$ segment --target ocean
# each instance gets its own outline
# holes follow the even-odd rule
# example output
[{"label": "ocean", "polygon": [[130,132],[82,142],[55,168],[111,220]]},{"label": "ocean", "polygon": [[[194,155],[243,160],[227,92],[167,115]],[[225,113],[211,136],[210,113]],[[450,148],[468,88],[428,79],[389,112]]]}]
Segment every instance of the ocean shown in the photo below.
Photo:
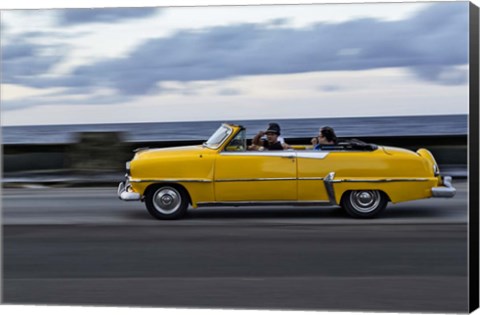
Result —
[{"label": "ocean", "polygon": [[[430,116],[378,117],[287,119],[245,120],[233,120],[227,122],[242,125],[247,128],[247,137],[252,138],[259,130],[265,130],[269,122],[276,122],[280,124],[282,136],[286,138],[301,137],[311,137],[318,134],[318,129],[323,126],[329,126],[334,128],[338,137],[387,136],[432,135],[463,135],[468,133],[468,115],[434,115]],[[129,123],[109,124],[58,125],[38,126],[12,126],[2,127],[2,134],[3,144],[38,144],[71,143],[75,142],[79,132],[121,132],[124,140],[132,142],[139,141],[188,140],[206,140],[224,121],[196,121],[190,122]]]}]

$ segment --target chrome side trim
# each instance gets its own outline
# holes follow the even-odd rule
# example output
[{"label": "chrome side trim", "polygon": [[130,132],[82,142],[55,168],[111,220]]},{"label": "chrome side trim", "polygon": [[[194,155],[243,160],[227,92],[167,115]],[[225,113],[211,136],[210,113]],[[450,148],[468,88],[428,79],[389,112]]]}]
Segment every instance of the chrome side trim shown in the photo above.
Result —
[{"label": "chrome side trim", "polygon": [[339,182],[334,180],[335,173],[334,172],[330,172],[324,179],[324,184],[329,198],[330,204],[335,205],[337,205],[333,183],[337,182]]},{"label": "chrome side trim", "polygon": [[[306,177],[296,178],[292,177],[282,178],[242,178],[218,179],[214,180],[206,179],[194,179],[190,178],[182,179],[135,179],[128,177],[128,181],[138,183],[147,182],[159,183],[166,182],[164,183],[178,182],[196,182],[201,183],[224,182],[236,182],[259,181],[279,181],[302,180],[315,180],[324,181],[328,178],[330,174],[325,177]],[[407,178],[379,179],[341,179],[335,180],[333,178],[329,179],[329,183],[354,182],[374,183],[381,182],[415,182],[428,181],[428,179],[426,178],[411,179]]]},{"label": "chrome side trim", "polygon": [[308,205],[317,206],[327,206],[332,204],[328,201],[321,200],[303,201],[296,201],[287,200],[283,201],[242,201],[220,202],[198,202],[197,205],[199,207],[206,207],[229,206],[269,206],[267,205],[276,206],[282,205],[293,206],[310,206]]},{"label": "chrome side trim", "polygon": [[259,156],[278,157],[282,157],[295,158],[296,156],[295,152],[291,151],[286,151],[279,150],[277,151],[254,151],[232,152],[223,152],[225,151],[220,152],[220,155],[227,156]]},{"label": "chrome side trim", "polygon": [[450,198],[454,197],[456,193],[456,189],[453,186],[451,182],[452,180],[451,176],[446,176],[443,178],[443,182],[444,186],[436,187],[431,188],[432,193],[432,197],[446,198]]},{"label": "chrome side trim", "polygon": [[209,183],[213,182],[213,180],[205,179],[130,179],[130,182],[140,183],[145,182],[157,183],[161,183],[184,182],[194,182],[205,183]]},{"label": "chrome side trim", "polygon": [[389,179],[341,179],[332,181],[335,183],[346,182],[369,182],[367,183],[374,182],[418,182],[427,181],[430,179],[424,178],[393,178]]},{"label": "chrome side trim", "polygon": [[327,155],[328,157],[329,152],[315,151],[309,151],[305,152],[297,152],[297,156],[298,158],[317,159],[324,159]]},{"label": "chrome side trim", "polygon": [[218,179],[213,181],[216,182],[238,182],[257,181],[279,181],[298,180],[295,178],[245,178],[243,179]]},{"label": "chrome side trim", "polygon": [[[222,179],[211,180],[203,179],[130,179],[130,182],[140,183],[145,182],[161,183],[164,182],[168,183],[175,182],[197,182],[201,183],[224,182],[238,182],[271,181],[290,181],[298,179],[293,177],[286,178],[256,178]],[[299,178],[298,180],[323,180],[323,178],[317,177]]]},{"label": "chrome side trim", "polygon": [[229,156],[257,156],[278,157],[299,158],[320,159],[324,159],[330,152],[313,151],[309,152],[304,152],[285,150],[283,151],[255,151],[233,152],[220,152],[220,155]]}]

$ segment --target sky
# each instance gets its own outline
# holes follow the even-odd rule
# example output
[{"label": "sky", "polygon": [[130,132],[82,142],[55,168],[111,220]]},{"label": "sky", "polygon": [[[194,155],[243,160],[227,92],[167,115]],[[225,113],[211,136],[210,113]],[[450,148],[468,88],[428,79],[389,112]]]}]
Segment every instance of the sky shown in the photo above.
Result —
[{"label": "sky", "polygon": [[468,114],[468,2],[419,2],[415,3],[387,3],[240,6],[118,8],[31,10],[1,10],[1,125],[27,125],[258,119]]}]

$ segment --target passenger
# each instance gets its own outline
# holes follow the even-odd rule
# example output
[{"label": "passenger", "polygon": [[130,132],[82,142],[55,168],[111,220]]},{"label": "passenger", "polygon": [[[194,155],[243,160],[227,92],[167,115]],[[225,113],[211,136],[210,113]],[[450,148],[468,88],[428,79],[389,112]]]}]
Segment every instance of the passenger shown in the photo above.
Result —
[{"label": "passenger", "polygon": [[321,150],[321,146],[326,145],[336,145],[338,142],[336,135],[332,127],[325,126],[325,127],[320,128],[318,136],[311,139],[311,143],[312,143],[314,147],[312,148],[315,150]]},{"label": "passenger", "polygon": [[[250,150],[281,150],[288,149],[291,147],[285,143],[279,142],[280,132],[280,126],[276,123],[270,123],[266,131],[261,131],[255,135],[252,141],[252,146],[249,147]],[[262,139],[263,136],[266,136],[266,139]]]}]

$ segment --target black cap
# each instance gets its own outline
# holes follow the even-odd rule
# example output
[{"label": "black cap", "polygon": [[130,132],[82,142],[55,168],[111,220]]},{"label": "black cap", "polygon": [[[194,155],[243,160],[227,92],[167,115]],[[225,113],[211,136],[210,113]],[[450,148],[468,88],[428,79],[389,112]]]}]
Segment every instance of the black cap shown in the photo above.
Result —
[{"label": "black cap", "polygon": [[275,134],[280,135],[280,126],[276,123],[270,123],[268,129],[264,132],[267,133],[277,133]]}]

